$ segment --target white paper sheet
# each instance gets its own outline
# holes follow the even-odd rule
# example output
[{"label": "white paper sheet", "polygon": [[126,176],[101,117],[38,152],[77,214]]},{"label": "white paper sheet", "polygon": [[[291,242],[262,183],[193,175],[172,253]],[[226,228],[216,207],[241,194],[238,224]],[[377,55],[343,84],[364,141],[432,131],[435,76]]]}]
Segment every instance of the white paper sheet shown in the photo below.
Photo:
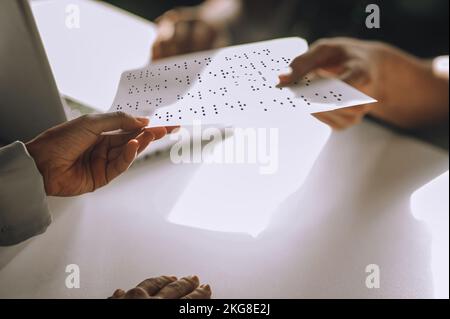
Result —
[{"label": "white paper sheet", "polygon": [[289,88],[277,88],[278,76],[286,70],[293,58],[307,51],[308,47],[306,42],[298,37],[281,39],[237,46],[167,59],[144,68],[122,73],[117,95],[110,111],[123,111],[134,115],[151,116],[151,126],[170,125],[190,125],[195,120],[200,120],[205,124],[219,123],[230,124],[242,123],[245,118],[292,116],[296,114],[312,113],[331,110],[339,108],[376,102],[372,99],[339,80],[307,77]]}]

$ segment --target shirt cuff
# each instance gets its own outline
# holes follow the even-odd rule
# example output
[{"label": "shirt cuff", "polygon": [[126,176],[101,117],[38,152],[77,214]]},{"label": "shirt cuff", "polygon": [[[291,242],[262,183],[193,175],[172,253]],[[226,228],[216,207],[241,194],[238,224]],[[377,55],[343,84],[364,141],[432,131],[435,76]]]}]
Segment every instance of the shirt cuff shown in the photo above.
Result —
[{"label": "shirt cuff", "polygon": [[0,246],[5,246],[17,244],[29,238],[44,232],[51,222],[51,216],[49,212],[42,176],[38,170],[33,159],[29,154],[25,146],[22,142],[15,142],[5,147],[0,148]]}]

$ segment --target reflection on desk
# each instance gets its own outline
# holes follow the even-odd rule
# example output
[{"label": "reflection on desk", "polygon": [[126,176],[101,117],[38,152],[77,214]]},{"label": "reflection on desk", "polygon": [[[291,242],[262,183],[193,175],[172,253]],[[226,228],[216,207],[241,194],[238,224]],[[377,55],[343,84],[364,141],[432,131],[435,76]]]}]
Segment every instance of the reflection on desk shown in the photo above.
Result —
[{"label": "reflection on desk", "polygon": [[[193,205],[184,207],[186,214],[208,215],[215,209],[201,203],[202,193],[220,182],[224,168],[199,165],[173,165],[166,157],[142,162],[112,184],[96,193],[77,198],[49,200],[55,219],[47,233],[18,246],[0,249],[0,297],[63,298],[107,297],[118,287],[128,288],[147,277],[163,274],[185,275],[196,274],[213,287],[213,298],[315,298],[435,297],[431,265],[431,242],[433,234],[411,212],[411,194],[448,169],[448,153],[412,139],[395,134],[374,124],[366,122],[343,133],[333,133],[297,189],[292,189],[293,183],[272,185],[283,198],[255,238],[246,233],[221,232],[208,229],[171,223],[168,219],[178,200],[195,185],[199,200]],[[246,205],[235,204],[235,213],[245,217],[254,202],[259,207],[273,204],[272,198],[248,190]],[[79,264],[81,275],[81,289],[67,289],[64,284],[66,276],[65,267],[69,264]],[[369,290],[365,285],[367,264],[378,264],[381,272],[381,288]],[[301,159],[302,151],[294,151],[289,162],[292,166]],[[234,193],[231,188],[216,205],[223,205]],[[226,167],[226,174],[239,174],[239,168]],[[294,129],[289,142],[295,149],[296,133]],[[237,178],[236,183],[245,184],[253,181]],[[299,173],[291,166],[292,176]]]}]

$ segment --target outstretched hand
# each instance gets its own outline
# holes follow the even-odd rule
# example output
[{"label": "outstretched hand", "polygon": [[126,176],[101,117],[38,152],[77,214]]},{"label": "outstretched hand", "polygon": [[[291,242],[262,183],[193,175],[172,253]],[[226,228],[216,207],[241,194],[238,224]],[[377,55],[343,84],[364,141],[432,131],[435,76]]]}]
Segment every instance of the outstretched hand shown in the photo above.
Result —
[{"label": "outstretched hand", "polygon": [[[335,76],[370,96],[379,95],[380,91],[379,77],[380,55],[380,51],[374,43],[342,38],[335,39],[325,39],[312,44],[309,51],[293,60],[290,66],[293,71],[287,74],[280,75],[280,85],[288,85],[300,79],[311,72],[324,71]],[[314,116],[335,129],[343,129],[358,123],[371,109],[374,105],[363,105],[339,109],[334,111],[315,113]]]},{"label": "outstretched hand", "polygon": [[161,276],[161,277],[146,279],[135,287],[126,292],[121,289],[117,289],[109,299],[211,299],[211,289],[209,285],[200,285],[198,276],[193,276],[185,277],[178,280],[176,277],[166,276]]},{"label": "outstretched hand", "polygon": [[419,59],[389,45],[379,42],[367,41],[345,38],[322,39],[311,45],[309,51],[293,60],[290,73],[280,75],[280,85],[288,85],[300,79],[310,72],[316,72],[336,77],[368,95],[378,100],[378,103],[344,108],[333,111],[313,114],[319,119],[336,129],[343,129],[358,123],[367,113],[403,128],[414,128],[424,125],[429,125],[448,117],[448,80],[438,78],[432,71],[431,64],[427,61]]}]

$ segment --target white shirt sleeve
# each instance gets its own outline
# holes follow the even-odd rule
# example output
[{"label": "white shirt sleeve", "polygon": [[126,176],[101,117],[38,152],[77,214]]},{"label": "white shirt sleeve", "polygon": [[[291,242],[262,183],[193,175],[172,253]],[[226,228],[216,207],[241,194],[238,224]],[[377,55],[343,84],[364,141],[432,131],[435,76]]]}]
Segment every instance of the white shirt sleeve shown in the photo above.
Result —
[{"label": "white shirt sleeve", "polygon": [[443,78],[449,79],[449,56],[442,56],[435,58],[433,61],[433,69],[435,74]]},{"label": "white shirt sleeve", "polygon": [[48,208],[45,190],[42,177],[37,168],[33,159],[29,154],[25,146],[22,142],[15,142],[5,147],[0,148],[0,246],[14,245],[23,241],[33,236],[43,233],[51,222],[51,217]]}]

